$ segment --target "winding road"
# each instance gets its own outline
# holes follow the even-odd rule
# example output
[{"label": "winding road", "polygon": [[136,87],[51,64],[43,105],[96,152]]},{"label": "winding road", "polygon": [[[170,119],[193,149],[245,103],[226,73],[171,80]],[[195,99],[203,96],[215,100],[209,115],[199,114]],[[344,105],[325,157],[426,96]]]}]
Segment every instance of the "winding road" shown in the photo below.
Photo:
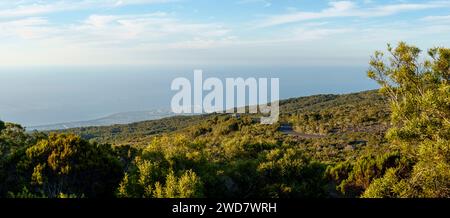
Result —
[{"label": "winding road", "polygon": [[327,137],[324,135],[314,134],[310,134],[300,133],[293,130],[292,125],[288,124],[281,124],[279,131],[285,134],[301,138],[307,139],[322,138]]}]

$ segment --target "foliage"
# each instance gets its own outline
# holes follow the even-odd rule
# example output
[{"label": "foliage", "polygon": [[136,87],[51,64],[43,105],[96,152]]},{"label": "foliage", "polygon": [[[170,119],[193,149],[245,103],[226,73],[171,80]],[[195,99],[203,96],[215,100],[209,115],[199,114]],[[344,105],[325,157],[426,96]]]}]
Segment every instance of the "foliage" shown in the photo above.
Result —
[{"label": "foliage", "polygon": [[[388,45],[388,50],[390,54],[389,63],[386,63],[381,52],[376,52],[370,63],[372,68],[368,73],[369,77],[378,82],[381,86],[380,91],[389,97],[392,112],[391,119],[393,126],[389,131],[387,135],[393,145],[401,148],[404,156],[416,162],[411,172],[406,174],[392,171],[384,177],[373,184],[364,196],[369,197],[384,197],[385,192],[387,197],[450,197],[449,151],[450,147],[450,48],[434,48],[429,50],[428,54],[432,59],[421,62],[420,57],[421,50],[402,42],[395,49]],[[402,186],[401,192],[397,192],[392,188]]]},{"label": "foliage", "polygon": [[325,169],[323,165],[317,162],[313,162],[300,151],[295,149],[290,148],[288,149],[275,149],[270,151],[266,156],[264,161],[258,166],[258,170],[263,176],[265,186],[263,190],[268,193],[270,197],[324,197],[326,183],[323,177]]},{"label": "foliage", "polygon": [[[450,87],[448,82],[450,71],[450,49],[438,48],[428,50],[430,59],[423,62],[418,48],[402,43],[394,48],[388,46],[389,58],[385,58],[382,52],[376,52],[371,61],[368,76],[381,85],[380,92],[372,91],[341,95],[320,95],[289,99],[280,102],[281,124],[263,125],[258,122],[259,114],[243,114],[236,116],[225,114],[209,114],[197,116],[179,116],[130,124],[101,127],[76,128],[53,133],[27,132],[21,125],[0,122],[0,197],[34,198],[111,197],[134,198],[303,198],[326,197],[365,197],[369,198],[398,197],[450,197],[450,123]],[[282,129],[287,126],[293,129],[288,131]]]},{"label": "foliage", "polygon": [[48,138],[40,139],[37,143],[26,146],[6,159],[2,167],[2,172],[4,179],[3,188],[10,193],[10,197],[19,196],[34,196],[61,197],[94,197],[111,196],[114,194],[113,190],[120,181],[122,174],[122,166],[109,145],[102,145],[92,144],[74,135],[58,134],[50,134]]},{"label": "foliage", "polygon": [[368,188],[370,187],[373,181],[383,176],[385,172],[395,168],[400,169],[407,169],[411,164],[397,151],[376,155],[372,154],[361,156],[355,161],[347,161],[328,168],[327,173],[329,177],[338,183],[337,187],[340,192],[345,195],[354,197],[359,196]]}]

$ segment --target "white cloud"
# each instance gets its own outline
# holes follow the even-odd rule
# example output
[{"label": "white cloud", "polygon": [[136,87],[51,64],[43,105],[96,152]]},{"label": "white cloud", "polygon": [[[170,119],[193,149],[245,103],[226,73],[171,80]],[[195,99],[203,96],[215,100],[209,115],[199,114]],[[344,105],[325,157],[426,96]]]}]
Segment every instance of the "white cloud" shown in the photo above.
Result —
[{"label": "white cloud", "polygon": [[268,7],[272,6],[272,5],[271,1],[267,0],[240,0],[236,3],[239,4],[259,4],[263,6],[264,7]]},{"label": "white cloud", "polygon": [[40,38],[47,36],[53,29],[49,26],[49,22],[46,19],[38,17],[33,17],[31,18],[26,18],[12,21],[0,22],[0,38],[13,38],[17,37],[28,40]]},{"label": "white cloud", "polygon": [[37,4],[29,5],[20,5],[12,9],[6,9],[0,10],[0,18],[22,17],[40,15],[40,14],[44,14],[56,11],[67,10],[69,6],[69,5],[64,4],[60,3],[54,3],[56,4],[35,5]]},{"label": "white cloud", "polygon": [[421,19],[424,21],[441,22],[450,22],[450,15],[445,15],[447,16],[443,15],[445,16],[428,16]]},{"label": "white cloud", "polygon": [[395,14],[407,11],[414,11],[428,9],[444,7],[449,7],[450,5],[449,3],[435,2],[429,2],[431,3],[415,4],[409,4],[407,3],[390,5],[380,6],[373,8],[367,10],[366,12],[369,12],[365,15],[364,13],[360,13],[359,17],[360,16],[386,16]]},{"label": "white cloud", "polygon": [[257,26],[260,27],[267,27],[297,22],[329,18],[346,17],[376,17],[393,15],[401,12],[421,10],[444,7],[450,7],[450,2],[441,2],[439,1],[419,4],[403,3],[370,7],[368,8],[362,8],[350,1],[333,1],[329,3],[329,7],[318,12],[306,12],[302,11],[296,12],[292,12],[285,14],[270,16],[260,22]]},{"label": "white cloud", "polygon": [[346,16],[346,12],[351,9],[355,7],[355,3],[348,1],[340,1],[338,2],[330,2],[330,7],[319,12],[297,12],[286,14],[281,15],[271,16],[262,22],[257,26],[261,27],[266,27],[296,22],[326,18],[333,17]]},{"label": "white cloud", "polygon": [[41,17],[30,17],[0,22],[0,37],[19,35],[21,38],[36,38],[34,37],[22,37],[28,35],[21,33],[29,32],[31,36],[43,29],[48,31],[40,31],[40,35],[47,33],[46,38],[61,38],[59,39],[81,44],[86,43],[86,44],[99,43],[103,44],[110,43],[126,43],[127,40],[133,40],[136,42],[160,42],[177,41],[197,39],[204,39],[206,40],[225,37],[231,30],[218,23],[187,22],[176,18],[172,15],[164,12],[157,12],[145,14],[114,15],[104,14],[93,14],[82,21],[65,24],[53,24],[46,19]]},{"label": "white cloud", "polygon": [[175,53],[179,50],[194,49],[207,49],[225,45],[235,40],[229,28],[220,23],[185,21],[178,18],[172,13],[160,12],[141,14],[93,14],[81,20],[61,23],[44,17],[33,16],[4,19],[0,21],[0,45],[3,49],[0,52],[1,65],[5,66],[10,65],[71,65],[149,63],[167,63],[172,58],[164,59],[170,53]]},{"label": "white cloud", "polygon": [[37,1],[23,0],[25,1],[11,2],[0,4],[0,18],[11,18],[20,17],[35,16],[64,11],[77,10],[89,9],[96,8],[108,8],[119,7],[128,5],[143,4],[152,4],[172,2],[177,0],[128,0],[124,1],[120,0],[74,0],[70,1],[66,0],[47,0]]},{"label": "white cloud", "polygon": [[326,28],[308,29],[300,28],[293,31],[293,39],[298,40],[304,41],[305,40],[315,40],[325,38],[334,35],[336,35],[344,33],[348,33],[353,31],[353,29],[349,28]]},{"label": "white cloud", "polygon": [[[94,1],[76,1],[78,4],[71,4],[67,1],[42,1],[38,4],[32,4],[26,0],[21,0],[22,4],[0,2],[0,12],[10,10],[9,15],[0,14],[0,55],[1,65],[50,65],[59,64],[63,65],[140,64],[162,64],[171,66],[178,63],[220,63],[218,62],[253,64],[289,63],[297,64],[300,59],[309,63],[311,56],[316,57],[318,64],[324,56],[341,60],[342,56],[365,57],[374,49],[383,48],[387,42],[402,40],[427,46],[435,42],[443,44],[449,43],[450,28],[446,20],[450,20],[450,16],[429,16],[419,20],[408,20],[402,19],[386,22],[375,19],[368,22],[353,22],[335,26],[331,18],[344,17],[364,18],[386,16],[406,11],[422,10],[441,6],[448,7],[450,3],[440,2],[432,2],[428,4],[416,4],[402,3],[380,6],[375,3],[357,5],[352,1],[331,1],[328,7],[322,10],[309,12],[299,9],[288,11],[284,14],[269,17],[261,22],[261,26],[272,26],[303,21],[300,25],[280,26],[277,30],[249,28],[247,21],[227,23],[221,23],[218,19],[192,20],[183,20],[179,13],[171,12],[137,13],[123,14],[126,12],[112,13],[116,10],[93,10],[99,12],[80,18],[73,18],[69,21],[60,22],[45,14],[60,10],[81,10]],[[118,0],[114,1],[100,0],[94,6],[105,5],[109,7],[121,7],[127,4],[155,3],[159,1],[134,1]],[[12,9],[4,9],[6,4],[13,5]],[[257,0],[248,0],[256,4],[264,2]]]},{"label": "white cloud", "polygon": [[141,15],[92,15],[81,24],[72,26],[66,30],[76,37],[68,37],[69,39],[74,38],[80,43],[88,40],[91,43],[98,43],[102,44],[109,43],[126,43],[131,40],[134,44],[151,43],[158,43],[162,44],[169,43],[173,41],[189,41],[193,39],[198,39],[209,40],[220,39],[227,36],[230,30],[219,24],[213,23],[200,23],[186,22],[175,18],[169,14],[161,12]]}]

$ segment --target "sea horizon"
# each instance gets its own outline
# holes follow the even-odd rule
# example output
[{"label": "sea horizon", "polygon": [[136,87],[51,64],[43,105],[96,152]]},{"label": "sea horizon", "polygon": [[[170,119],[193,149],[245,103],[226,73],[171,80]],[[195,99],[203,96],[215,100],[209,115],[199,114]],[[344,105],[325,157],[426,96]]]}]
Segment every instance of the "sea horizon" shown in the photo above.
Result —
[{"label": "sea horizon", "polygon": [[[149,111],[159,109],[170,109],[170,101],[175,92],[170,89],[170,84],[175,78],[184,77],[192,81],[194,69],[202,69],[204,73],[204,78],[216,77],[222,80],[226,78],[262,78],[280,78],[280,99],[284,99],[321,94],[344,94],[369,90],[377,88],[376,84],[367,78],[364,67],[352,66],[312,66],[310,67],[280,67],[278,71],[276,67],[212,67],[185,69],[173,69],[166,70],[147,67],[128,67],[132,70],[91,67],[45,67],[30,69],[24,68],[20,69],[16,68],[10,69],[0,68],[0,81],[9,81],[0,85],[0,118],[5,121],[19,123],[27,127],[94,120],[119,113],[142,111]],[[14,98],[9,95],[14,92]]]}]

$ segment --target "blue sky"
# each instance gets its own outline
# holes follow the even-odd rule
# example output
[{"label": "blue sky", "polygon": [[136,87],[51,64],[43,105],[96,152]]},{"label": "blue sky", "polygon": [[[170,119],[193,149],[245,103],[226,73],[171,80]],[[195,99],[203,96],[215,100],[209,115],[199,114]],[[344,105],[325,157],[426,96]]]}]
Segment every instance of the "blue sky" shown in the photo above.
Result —
[{"label": "blue sky", "polygon": [[106,66],[123,65],[147,65],[160,67],[187,66],[201,67],[205,65],[226,66],[254,66],[312,66],[316,65],[335,66],[362,66],[367,64],[368,57],[374,50],[383,49],[387,43],[405,41],[425,49],[434,46],[450,46],[450,1],[376,0],[343,1],[295,0],[223,0],[219,1],[203,0],[32,0],[0,1],[0,67],[49,66],[62,65],[81,66],[102,65]]}]

